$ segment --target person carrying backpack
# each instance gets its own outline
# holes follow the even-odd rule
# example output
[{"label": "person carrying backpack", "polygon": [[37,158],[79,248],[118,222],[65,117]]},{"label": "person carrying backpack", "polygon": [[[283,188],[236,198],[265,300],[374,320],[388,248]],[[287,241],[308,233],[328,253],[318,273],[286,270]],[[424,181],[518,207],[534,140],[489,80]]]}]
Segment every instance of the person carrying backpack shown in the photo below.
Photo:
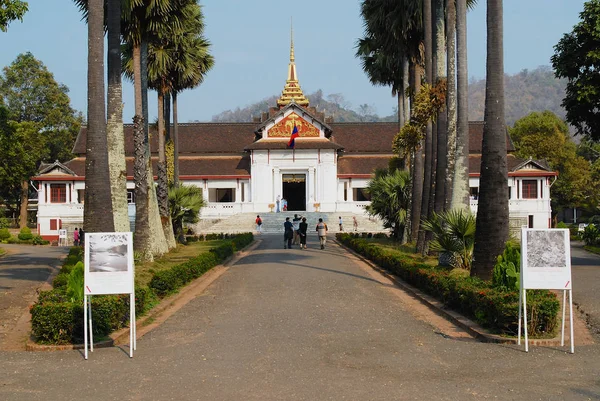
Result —
[{"label": "person carrying backpack", "polygon": [[262,218],[261,220],[260,215],[257,215],[255,222],[256,224],[256,231],[259,233],[261,233],[262,229]]},{"label": "person carrying backpack", "polygon": [[290,221],[290,217],[286,217],[286,219],[284,223],[284,249],[291,249],[292,245],[293,233],[293,225]]}]

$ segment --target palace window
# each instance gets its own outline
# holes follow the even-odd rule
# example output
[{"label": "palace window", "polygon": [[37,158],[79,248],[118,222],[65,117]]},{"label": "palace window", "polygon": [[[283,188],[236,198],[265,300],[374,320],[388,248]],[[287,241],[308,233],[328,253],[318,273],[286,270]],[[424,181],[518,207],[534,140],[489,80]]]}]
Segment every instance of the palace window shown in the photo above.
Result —
[{"label": "palace window", "polygon": [[477,187],[470,187],[470,199],[473,200],[478,200],[479,194],[479,188]]},{"label": "palace window", "polygon": [[371,200],[371,195],[367,190],[367,188],[353,188],[353,200],[358,202],[369,201]]},{"label": "palace window", "polygon": [[51,184],[50,187],[50,199],[51,203],[66,203],[66,184]]},{"label": "palace window", "polygon": [[537,199],[538,197],[538,181],[536,180],[523,180],[522,183],[522,198],[525,199]]},{"label": "palace window", "polygon": [[135,204],[135,190],[133,189],[127,189],[127,203],[130,204]]},{"label": "palace window", "polygon": [[231,188],[210,188],[209,191],[209,202],[222,203],[231,203],[235,201],[235,189]]},{"label": "palace window", "polygon": [[84,204],[85,198],[85,190],[81,189],[79,189],[78,191],[77,189],[78,203],[83,204]]}]

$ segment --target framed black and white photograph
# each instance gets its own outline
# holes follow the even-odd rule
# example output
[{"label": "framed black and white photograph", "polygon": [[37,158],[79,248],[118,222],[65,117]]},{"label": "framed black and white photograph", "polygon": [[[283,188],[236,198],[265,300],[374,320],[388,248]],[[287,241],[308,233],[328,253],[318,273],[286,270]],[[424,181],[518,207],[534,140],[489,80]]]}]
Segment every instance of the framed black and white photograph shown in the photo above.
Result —
[{"label": "framed black and white photograph", "polygon": [[90,273],[105,272],[123,272],[128,270],[128,244],[127,235],[123,233],[107,233],[102,235],[98,235],[88,236],[89,249],[90,255]]},{"label": "framed black and white photograph", "polygon": [[521,279],[523,288],[528,289],[571,289],[570,233],[568,229],[522,229],[521,252]]}]

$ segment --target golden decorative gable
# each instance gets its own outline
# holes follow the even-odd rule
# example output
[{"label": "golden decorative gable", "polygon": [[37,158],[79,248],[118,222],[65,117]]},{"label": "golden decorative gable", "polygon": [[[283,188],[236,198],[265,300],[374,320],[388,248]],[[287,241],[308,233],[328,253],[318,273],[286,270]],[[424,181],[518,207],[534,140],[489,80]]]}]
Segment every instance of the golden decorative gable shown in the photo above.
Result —
[{"label": "golden decorative gable", "polygon": [[320,131],[318,128],[311,124],[295,113],[291,113],[273,126],[273,127],[268,130],[267,134],[269,138],[274,137],[278,137],[289,138],[291,135],[295,123],[298,129],[298,133],[300,137],[320,137]]}]

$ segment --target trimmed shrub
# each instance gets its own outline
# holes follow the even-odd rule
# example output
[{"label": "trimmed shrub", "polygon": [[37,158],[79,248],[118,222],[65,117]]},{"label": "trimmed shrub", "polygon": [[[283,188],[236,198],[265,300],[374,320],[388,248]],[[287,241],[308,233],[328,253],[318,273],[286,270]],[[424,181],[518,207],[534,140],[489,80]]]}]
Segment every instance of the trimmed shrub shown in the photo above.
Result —
[{"label": "trimmed shrub", "polygon": [[11,237],[11,235],[8,229],[9,228],[1,228],[0,231],[0,241],[2,241],[6,240]]},{"label": "trimmed shrub", "polygon": [[[65,259],[63,267],[53,282],[54,290],[41,292],[36,303],[31,307],[32,321],[32,333],[39,343],[62,344],[80,341],[83,336],[83,304],[81,300],[76,301],[75,289],[83,289],[80,274],[83,269],[82,259],[84,251],[79,247],[73,247]],[[136,314],[141,315],[153,306],[157,301],[157,296],[164,296],[175,291],[220,263],[234,252],[252,242],[254,236],[250,233],[236,235],[229,241],[170,269],[156,272],[148,287],[135,285],[136,307]],[[129,319],[129,295],[124,295],[92,296],[93,331],[95,336],[103,337],[125,326]]]},{"label": "trimmed shrub", "polygon": [[[376,244],[344,234],[337,234],[338,240],[347,246],[409,283],[441,301],[447,306],[468,316],[484,327],[501,334],[516,335],[518,324],[518,291],[492,287],[491,282],[485,282],[476,278],[451,275],[448,270],[430,266],[409,255],[402,255],[386,249],[381,248]],[[554,294],[546,290],[529,290],[527,294],[528,300],[528,329],[532,336],[543,336],[554,332],[558,323],[557,315],[559,308],[559,302]]]},{"label": "trimmed shrub", "polygon": [[18,239],[24,241],[32,240],[33,239],[33,235],[30,228],[26,227],[23,227],[18,235]]}]

